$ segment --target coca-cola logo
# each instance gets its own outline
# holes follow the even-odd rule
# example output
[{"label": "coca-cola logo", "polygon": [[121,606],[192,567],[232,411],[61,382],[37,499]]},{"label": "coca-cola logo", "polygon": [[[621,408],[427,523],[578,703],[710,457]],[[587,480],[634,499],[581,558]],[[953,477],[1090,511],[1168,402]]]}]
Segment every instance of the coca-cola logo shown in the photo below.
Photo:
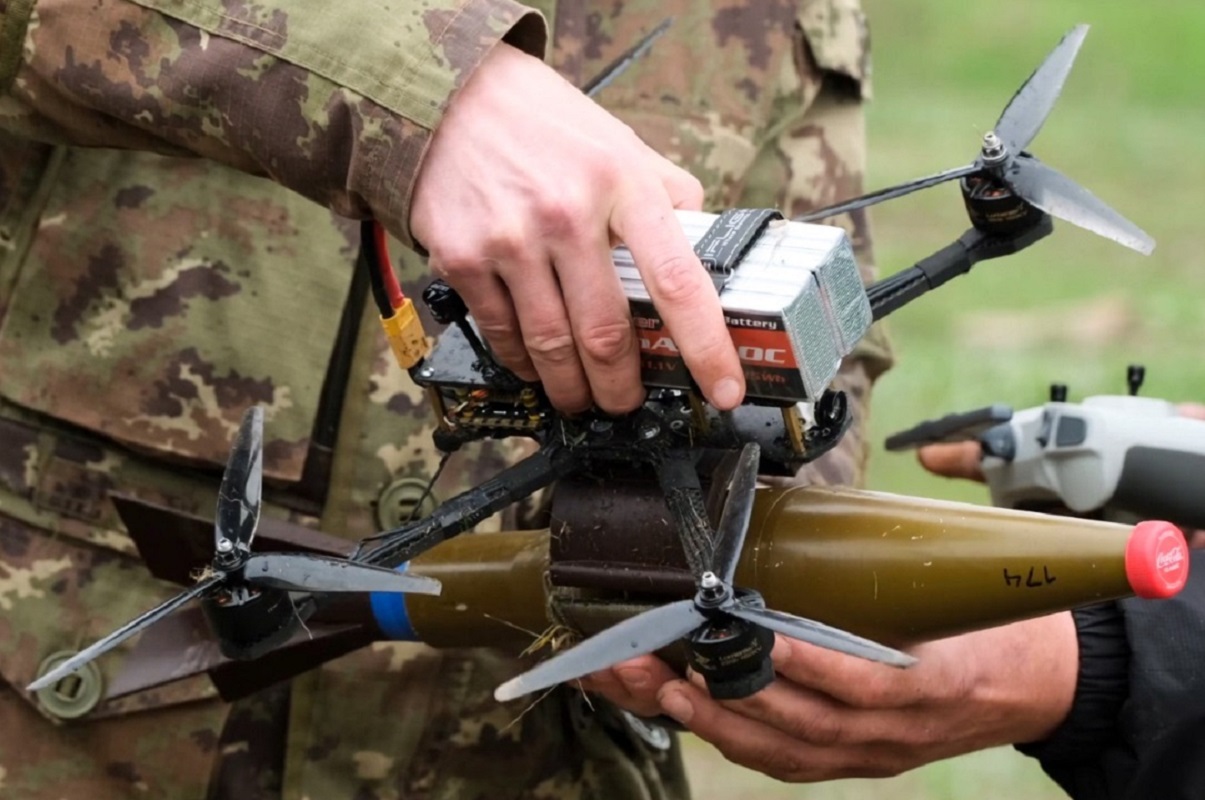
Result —
[{"label": "coca-cola logo", "polygon": [[1188,569],[1187,552],[1187,543],[1178,529],[1162,530],[1157,540],[1156,546],[1155,567],[1162,580],[1166,581],[1169,586],[1181,584]]},{"label": "coca-cola logo", "polygon": [[1168,598],[1180,591],[1186,583],[1190,569],[1190,559],[1186,541],[1180,530],[1167,521],[1145,521],[1136,525],[1126,552],[1126,570],[1133,589],[1138,596],[1149,599]]},{"label": "coca-cola logo", "polygon": [[1156,567],[1163,572],[1167,572],[1179,569],[1184,561],[1184,555],[1182,550],[1177,547],[1171,551],[1159,553],[1156,558]]}]

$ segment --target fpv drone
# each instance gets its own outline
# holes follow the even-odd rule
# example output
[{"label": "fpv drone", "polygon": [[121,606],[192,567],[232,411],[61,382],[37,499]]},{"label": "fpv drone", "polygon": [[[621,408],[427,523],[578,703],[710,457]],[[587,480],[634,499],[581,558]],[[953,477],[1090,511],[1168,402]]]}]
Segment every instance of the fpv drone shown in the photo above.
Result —
[{"label": "fpv drone", "polygon": [[[308,617],[321,618],[341,594],[371,592],[379,622],[397,593],[436,591],[436,584],[393,571],[410,559],[561,478],[643,474],[659,488],[683,549],[694,595],[650,609],[571,647],[497,689],[498,699],[509,699],[582,676],[685,638],[689,662],[704,675],[715,697],[749,696],[774,678],[768,657],[773,632],[853,655],[903,667],[914,661],[906,654],[827,625],[768,608],[758,592],[733,584],[759,474],[791,475],[835,446],[852,423],[845,395],[828,387],[840,363],[871,324],[984,260],[1011,255],[1052,233],[1054,216],[1147,254],[1154,248],[1150,236],[1026,150],[1053,107],[1088,29],[1083,25],[1068,33],[1010,101],[973,163],[784,221],[773,211],[742,210],[680,217],[719,292],[751,386],[746,404],[728,413],[707,406],[675,358],[676,348],[633,279],[627,249],[618,247],[614,257],[641,337],[643,373],[650,392],[644,406],[621,418],[595,412],[568,418],[550,406],[539,385],[524,383],[494,360],[454,290],[437,280],[423,294],[432,314],[448,327],[430,350],[410,300],[402,296],[386,256],[380,227],[365,223],[362,259],[392,347],[417,384],[426,388],[441,421],[435,444],[448,453],[473,440],[521,435],[540,442],[539,451],[416,521],[365,539],[351,551],[328,547],[324,555],[252,553],[259,506],[258,446],[263,417],[249,411],[224,476],[208,563],[208,578],[81,652],[28,687],[41,690],[196,598],[225,656],[273,665],[244,687],[282,680],[368,642],[354,634],[304,657],[288,657],[281,643],[292,639]],[[958,179],[973,228],[918,264],[863,289],[848,243],[840,229],[804,224]],[[664,24],[612,67],[621,70],[664,30]],[[765,286],[786,281],[787,291],[764,301]],[[812,260],[799,267],[797,257],[806,252]],[[127,524],[140,547],[147,541]]]}]

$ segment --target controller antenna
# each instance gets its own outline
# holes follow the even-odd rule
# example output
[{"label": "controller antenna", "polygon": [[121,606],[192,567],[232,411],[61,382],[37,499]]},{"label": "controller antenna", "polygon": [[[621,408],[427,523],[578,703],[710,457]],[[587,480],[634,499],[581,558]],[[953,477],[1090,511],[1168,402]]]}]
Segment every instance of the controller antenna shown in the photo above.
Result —
[{"label": "controller antenna", "polygon": [[1137,396],[1145,378],[1145,367],[1142,365],[1128,365],[1126,379],[1130,396]]}]

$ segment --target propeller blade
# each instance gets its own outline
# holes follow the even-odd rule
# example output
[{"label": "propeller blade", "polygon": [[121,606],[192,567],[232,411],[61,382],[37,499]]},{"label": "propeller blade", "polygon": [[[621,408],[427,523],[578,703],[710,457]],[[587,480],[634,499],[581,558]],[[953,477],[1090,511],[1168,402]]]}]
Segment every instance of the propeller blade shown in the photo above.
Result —
[{"label": "propeller blade", "polygon": [[707,620],[695,606],[692,598],[657,607],[619,623],[546,660],[530,670],[504,683],[495,690],[495,698],[502,703],[530,693],[607,668],[626,659],[653,652],[687,635]]},{"label": "propeller blade", "polygon": [[[232,701],[251,693],[248,684],[263,688],[309,670],[351,650],[331,647],[333,640],[344,642],[351,631],[357,632],[355,649],[372,643],[374,636],[370,629],[353,625],[308,620],[304,629],[298,630],[289,641],[253,661],[234,660],[223,655],[202,609],[192,606],[145,631],[107,688],[105,698],[110,700],[165,685],[208,672],[223,699]],[[320,651],[326,658],[314,661],[308,658],[310,651]],[[255,675],[255,680],[243,680],[248,674]],[[238,674],[234,681],[228,679],[233,674]]]},{"label": "propeller blade", "polygon": [[263,408],[252,405],[244,414],[220,487],[215,522],[215,552],[222,553],[222,540],[228,540],[242,552],[249,552],[260,514],[262,481],[263,447]]},{"label": "propeller blade", "polygon": [[[126,695],[167,684],[203,673],[226,660],[213,634],[203,609],[197,604],[183,609],[145,630],[127,654],[118,670],[106,687],[105,699],[116,699]],[[314,625],[306,625],[312,630]]]},{"label": "propeller blade", "polygon": [[731,585],[747,534],[755,497],[761,448],[754,441],[745,444],[740,453],[737,464],[729,480],[727,494],[716,531],[712,570],[722,582]]},{"label": "propeller blade", "polygon": [[792,219],[798,222],[811,222],[856,210],[909,194],[916,191],[961,178],[979,171],[981,167],[976,164],[952,169],[923,178],[894,186],[847,201],[810,212]]},{"label": "propeller blade", "polygon": [[[213,521],[117,493],[109,494],[127,531],[133,540],[152,575],[188,587],[194,584],[192,576],[197,568],[210,565],[213,560]],[[311,552],[342,558],[350,557],[356,545],[354,541],[342,539],[271,516],[264,516],[256,531],[255,542],[260,552]]]},{"label": "propeller blade", "polygon": [[794,639],[846,654],[898,667],[908,667],[917,662],[915,658],[904,653],[850,633],[815,621],[768,609],[743,599],[739,599],[723,610],[732,615],[782,634]]},{"label": "propeller blade", "polygon": [[1020,154],[1037,135],[1058,98],[1090,26],[1080,25],[1068,32],[1043,62],[1024,83],[1010,101],[996,124],[995,132],[1013,154]]},{"label": "propeller blade", "polygon": [[1146,255],[1150,254],[1156,246],[1153,238],[1072,180],[1035,158],[1026,154],[1013,158],[1001,179],[1023,200],[1053,216],[1112,240]]},{"label": "propeller blade", "polygon": [[624,72],[637,60],[647,53],[655,41],[666,32],[673,22],[673,17],[668,17],[630,48],[601,70],[597,75],[582,86],[581,90],[587,97],[594,97]]},{"label": "propeller blade", "polygon": [[51,685],[72,673],[80,667],[121,644],[125,640],[173,612],[191,600],[205,594],[224,580],[226,575],[215,574],[186,591],[170,599],[153,609],[130,621],[112,633],[77,654],[26,687],[27,691],[34,692]]},{"label": "propeller blade", "polygon": [[891,435],[885,441],[885,449],[889,451],[900,451],[930,444],[963,442],[976,440],[991,428],[1011,420],[1013,413],[1011,407],[1001,404],[996,404],[971,411],[950,414],[935,420],[928,420],[908,429]]},{"label": "propeller blade", "polygon": [[442,585],[435,579],[385,568],[316,555],[292,553],[262,553],[250,556],[243,568],[243,577],[251,584],[290,591],[323,592],[397,592],[439,595]]}]

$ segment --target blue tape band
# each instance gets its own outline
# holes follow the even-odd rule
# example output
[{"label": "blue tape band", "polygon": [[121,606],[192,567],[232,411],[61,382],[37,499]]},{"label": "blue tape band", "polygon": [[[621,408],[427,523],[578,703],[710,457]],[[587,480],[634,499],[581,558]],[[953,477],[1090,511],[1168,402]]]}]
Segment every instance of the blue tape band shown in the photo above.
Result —
[{"label": "blue tape band", "polygon": [[[420,641],[411,623],[406,606],[405,594],[400,592],[371,592],[370,597],[370,604],[377,625],[391,641]],[[395,568],[399,572],[405,572],[408,567],[408,563]]]}]

